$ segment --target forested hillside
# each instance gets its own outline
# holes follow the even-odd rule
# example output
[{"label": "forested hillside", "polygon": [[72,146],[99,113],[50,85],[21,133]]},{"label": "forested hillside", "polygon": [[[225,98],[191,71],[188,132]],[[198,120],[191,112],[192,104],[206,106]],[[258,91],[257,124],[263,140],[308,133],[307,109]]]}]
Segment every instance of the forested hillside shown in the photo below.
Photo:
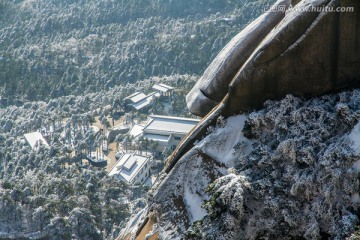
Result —
[{"label": "forested hillside", "polygon": [[0,95],[12,99],[16,98],[26,100],[43,100],[64,95],[86,93],[109,89],[119,84],[132,83],[154,76],[188,75],[198,77],[220,49],[252,19],[261,13],[273,0],[201,0],[197,1],[183,0],[172,1],[168,0],[143,1],[129,0],[116,1],[112,0],[87,1],[78,0],[0,0]]}]

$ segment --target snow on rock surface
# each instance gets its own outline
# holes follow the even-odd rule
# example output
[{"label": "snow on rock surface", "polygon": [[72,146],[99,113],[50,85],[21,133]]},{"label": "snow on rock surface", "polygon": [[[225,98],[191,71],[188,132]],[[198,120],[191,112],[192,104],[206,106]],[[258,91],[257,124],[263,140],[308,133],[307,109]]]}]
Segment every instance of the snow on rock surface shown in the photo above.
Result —
[{"label": "snow on rock surface", "polygon": [[355,126],[352,131],[349,135],[349,137],[353,142],[352,148],[353,148],[356,154],[360,155],[360,120]]},{"label": "snow on rock surface", "polygon": [[192,193],[189,188],[190,187],[186,187],[184,190],[184,199],[189,209],[191,219],[191,223],[200,220],[204,217],[205,217],[207,213],[206,210],[202,209],[201,206],[203,205],[204,201],[200,196],[195,193]]},{"label": "snow on rock surface", "polygon": [[205,189],[218,178],[227,174],[229,169],[234,166],[234,161],[239,150],[234,150],[234,145],[236,149],[251,149],[251,141],[244,137],[241,131],[244,125],[246,118],[245,114],[225,119],[219,117],[217,125],[208,129],[209,135],[202,140],[177,163],[169,175],[164,179],[162,184],[152,193],[154,197],[152,200],[154,209],[161,209],[159,213],[161,220],[157,225],[158,231],[162,239],[181,239],[179,232],[186,232],[189,227],[196,222],[202,220],[208,213],[202,206],[210,199]]},{"label": "snow on rock surface", "polygon": [[160,239],[292,239],[344,239],[352,233],[359,222],[360,201],[359,196],[359,172],[356,168],[356,163],[360,161],[360,156],[354,150],[358,144],[360,111],[360,89],[333,95],[324,96],[306,101],[289,95],[280,101],[267,101],[263,110],[244,115],[233,116],[226,119],[219,118],[216,125],[208,128],[208,134],[182,157],[150,197],[150,210],[156,212],[156,225],[154,231],[158,233]]},{"label": "snow on rock surface", "polygon": [[242,132],[247,116],[245,115],[237,115],[239,116],[229,117],[226,121],[222,118],[218,118],[218,124],[216,128],[212,127],[207,130],[213,133],[205,137],[202,141],[197,144],[196,148],[200,148],[203,152],[217,161],[223,163],[228,167],[232,167],[233,163],[236,158],[236,151],[247,151],[251,150],[251,142],[249,139],[245,138]]}]

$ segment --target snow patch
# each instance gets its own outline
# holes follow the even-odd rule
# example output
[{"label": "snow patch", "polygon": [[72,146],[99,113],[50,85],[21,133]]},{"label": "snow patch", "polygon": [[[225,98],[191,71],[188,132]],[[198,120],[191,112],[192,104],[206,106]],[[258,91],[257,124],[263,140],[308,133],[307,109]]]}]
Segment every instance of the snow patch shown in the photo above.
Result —
[{"label": "snow patch", "polygon": [[[349,135],[350,140],[354,141],[352,147],[355,152],[356,155],[360,155],[360,120],[357,125],[356,124],[352,131]],[[358,168],[356,169],[360,170],[360,163],[357,164]],[[355,162],[354,166],[356,164]]]},{"label": "snow patch", "polygon": [[227,167],[232,167],[234,161],[237,157],[236,154],[237,148],[244,154],[249,153],[252,149],[252,141],[243,136],[242,129],[244,128],[245,120],[247,119],[247,115],[242,114],[242,115],[233,116],[226,119],[226,123],[224,128],[216,127],[213,133],[209,135],[200,142],[197,147],[202,149],[202,151],[219,162],[226,164]]},{"label": "snow patch", "polygon": [[207,211],[201,207],[205,201],[197,194],[192,193],[189,187],[185,187],[184,192],[184,199],[189,210],[191,215],[191,224],[196,221],[203,219],[207,214]]},{"label": "snow patch", "polygon": [[351,201],[352,203],[356,203],[360,202],[360,197],[359,193],[354,193],[351,197]]},{"label": "snow patch", "polygon": [[360,172],[360,160],[359,160],[355,162],[352,167],[356,172]]}]

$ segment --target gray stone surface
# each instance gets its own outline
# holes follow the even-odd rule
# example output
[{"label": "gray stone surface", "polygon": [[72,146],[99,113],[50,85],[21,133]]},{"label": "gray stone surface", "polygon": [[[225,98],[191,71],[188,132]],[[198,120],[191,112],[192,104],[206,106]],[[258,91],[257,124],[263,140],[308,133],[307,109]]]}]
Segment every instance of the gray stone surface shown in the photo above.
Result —
[{"label": "gray stone surface", "polygon": [[[260,16],[260,17],[250,24],[231,40],[221,51],[205,71],[203,75],[187,96],[187,101],[189,109],[194,113],[198,115],[203,116],[207,113],[221,101],[228,90],[228,85],[236,74],[238,70],[245,62],[258,45],[263,39],[281,20],[285,16],[285,12],[277,11],[270,11]],[[284,11],[290,4],[291,0],[279,0],[271,8],[276,9],[283,5]]]},{"label": "gray stone surface", "polygon": [[[288,11],[285,16],[275,27],[269,24],[272,30],[263,38],[259,41],[253,41],[253,48],[249,47],[251,54],[242,54],[248,51],[238,46],[248,46],[241,41],[247,40],[246,32],[254,34],[266,28],[261,24],[257,25],[252,31],[247,30],[241,33],[230,42],[213,62],[192,90],[187,97],[188,108],[195,114],[202,116],[208,113],[210,108],[220,101],[228,93],[229,99],[226,116],[255,108],[260,108],[266,99],[280,99],[289,93],[299,96],[312,97],[346,88],[360,85],[360,2],[356,0],[346,0],[342,1],[336,0],[303,0],[294,7],[301,8],[311,8],[320,9],[326,7],[354,7],[354,12],[306,11]],[[236,75],[232,77],[235,67],[237,71]],[[213,101],[211,106],[209,100]]]}]

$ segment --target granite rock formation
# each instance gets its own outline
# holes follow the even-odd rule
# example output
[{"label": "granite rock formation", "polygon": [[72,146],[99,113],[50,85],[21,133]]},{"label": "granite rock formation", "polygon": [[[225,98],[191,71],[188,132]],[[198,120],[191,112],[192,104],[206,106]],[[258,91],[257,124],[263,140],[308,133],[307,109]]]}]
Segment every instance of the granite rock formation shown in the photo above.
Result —
[{"label": "granite rock formation", "polygon": [[[281,99],[287,94],[298,96],[313,97],[351,87],[358,86],[360,82],[360,2],[356,0],[304,0],[296,4],[295,0],[285,14],[281,12],[270,12],[266,13],[235,37],[218,55],[192,90],[187,97],[187,103],[190,110],[200,116],[204,116],[228,94],[229,96],[226,108],[226,116],[255,108],[260,108],[267,99]],[[334,11],[339,7],[343,9],[351,7],[349,11],[339,12]],[[287,6],[288,1],[279,1],[276,5]],[[279,9],[275,7],[271,9]]]},{"label": "granite rock formation", "polygon": [[212,62],[206,70],[193,89],[187,96],[187,100],[189,108],[193,113],[202,116],[209,112],[214,107],[223,99],[224,95],[228,90],[228,85],[241,67],[260,43],[269,33],[285,16],[285,11],[290,5],[291,0],[279,0],[273,5],[272,9],[279,9],[283,7],[284,11],[270,11],[262,15],[248,26],[231,40],[221,51]]},{"label": "granite rock formation", "polygon": [[141,225],[132,224],[133,234],[140,239],[147,235],[149,239],[207,239],[226,240],[249,239],[345,239],[354,231],[359,223],[360,193],[359,177],[360,165],[360,89],[352,91],[329,95],[306,101],[288,94],[282,101],[267,101],[263,109],[247,114],[218,119],[216,125],[209,127],[206,136],[194,145],[177,163],[152,192],[149,198],[149,205],[138,219]]}]

